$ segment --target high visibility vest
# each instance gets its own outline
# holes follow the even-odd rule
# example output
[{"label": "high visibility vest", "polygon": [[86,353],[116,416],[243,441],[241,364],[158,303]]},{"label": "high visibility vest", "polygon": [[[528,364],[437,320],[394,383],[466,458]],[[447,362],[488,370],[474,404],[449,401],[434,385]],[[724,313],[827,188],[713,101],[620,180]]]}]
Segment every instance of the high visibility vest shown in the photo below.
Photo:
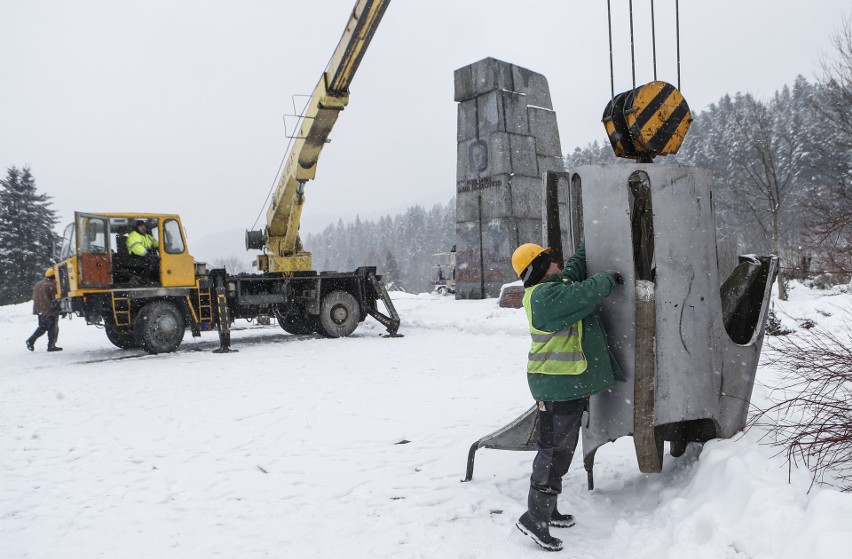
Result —
[{"label": "high visibility vest", "polygon": [[535,328],[532,323],[531,299],[535,290],[543,284],[526,288],[522,303],[527,315],[532,340],[531,347],[528,357],[528,372],[532,373],[556,375],[579,375],[587,369],[588,364],[582,349],[582,336],[583,332],[582,321],[577,322],[557,332],[548,332]]},{"label": "high visibility vest", "polygon": [[150,249],[157,247],[157,243],[153,236],[149,234],[142,235],[142,234],[135,230],[128,235],[126,243],[127,247],[129,253],[138,256],[145,256]]}]

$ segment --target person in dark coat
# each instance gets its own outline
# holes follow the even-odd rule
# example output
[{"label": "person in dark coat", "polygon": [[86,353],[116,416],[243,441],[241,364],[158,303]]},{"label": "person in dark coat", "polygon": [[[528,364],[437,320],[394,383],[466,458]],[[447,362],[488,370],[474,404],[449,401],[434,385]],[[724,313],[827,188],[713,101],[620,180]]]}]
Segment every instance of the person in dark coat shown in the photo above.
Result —
[{"label": "person in dark coat", "polygon": [[48,333],[48,352],[62,351],[62,348],[57,346],[59,312],[55,304],[56,287],[54,270],[50,268],[45,271],[45,278],[35,284],[33,290],[33,314],[38,315],[38,327],[30,338],[26,339],[26,348],[33,352],[35,341],[45,333]]},{"label": "person in dark coat", "polygon": [[517,248],[512,257],[512,265],[525,287],[523,302],[531,337],[531,347],[528,355],[527,378],[531,394],[537,404],[540,429],[536,456],[533,463],[526,511],[515,525],[544,549],[554,551],[562,550],[562,541],[550,534],[549,527],[569,527],[574,525],[573,515],[561,513],[555,505],[562,490],[562,477],[568,472],[579,437],[582,416],[590,396],[610,388],[614,383],[626,380],[609,348],[602,322],[595,312],[597,307],[623,280],[619,272],[611,271],[587,276],[584,244],[567,261],[563,270],[551,257],[551,249],[528,243]]}]

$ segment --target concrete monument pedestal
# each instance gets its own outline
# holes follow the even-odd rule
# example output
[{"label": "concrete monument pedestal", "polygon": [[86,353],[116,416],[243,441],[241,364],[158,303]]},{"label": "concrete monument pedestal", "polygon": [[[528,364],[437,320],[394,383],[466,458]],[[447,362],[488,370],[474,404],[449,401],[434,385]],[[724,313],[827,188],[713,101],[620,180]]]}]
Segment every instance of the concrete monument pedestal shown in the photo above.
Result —
[{"label": "concrete monument pedestal", "polygon": [[456,210],[457,264],[456,299],[476,299],[499,296],[501,285],[518,280],[511,266],[511,253],[518,245],[527,242],[541,242],[542,236],[542,176],[544,172],[564,170],[555,112],[552,108],[548,84],[545,76],[491,57],[455,71],[455,99],[458,103],[457,205]]}]

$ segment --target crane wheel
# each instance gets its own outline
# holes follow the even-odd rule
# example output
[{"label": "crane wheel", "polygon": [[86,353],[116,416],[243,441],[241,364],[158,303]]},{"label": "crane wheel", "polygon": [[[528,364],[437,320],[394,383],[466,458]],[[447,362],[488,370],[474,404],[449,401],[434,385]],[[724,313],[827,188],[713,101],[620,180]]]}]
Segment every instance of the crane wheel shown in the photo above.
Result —
[{"label": "crane wheel", "polygon": [[105,323],[105,331],[107,337],[112,344],[121,349],[132,349],[139,348],[140,346],[135,337],[134,331],[131,329],[122,329]]},{"label": "crane wheel", "polygon": [[343,291],[334,291],[327,294],[323,299],[321,304],[317,332],[327,337],[334,338],[349,336],[356,328],[360,320],[360,308],[358,303],[352,295]]},{"label": "crane wheel", "polygon": [[147,352],[153,354],[173,352],[180,344],[185,332],[185,322],[183,316],[178,307],[168,301],[154,301],[145,305],[138,313],[134,321],[134,333],[137,343]]},{"label": "crane wheel", "polygon": [[317,320],[315,316],[310,316],[305,313],[298,316],[277,316],[279,324],[284,331],[294,335],[298,335],[313,334],[317,329]]}]

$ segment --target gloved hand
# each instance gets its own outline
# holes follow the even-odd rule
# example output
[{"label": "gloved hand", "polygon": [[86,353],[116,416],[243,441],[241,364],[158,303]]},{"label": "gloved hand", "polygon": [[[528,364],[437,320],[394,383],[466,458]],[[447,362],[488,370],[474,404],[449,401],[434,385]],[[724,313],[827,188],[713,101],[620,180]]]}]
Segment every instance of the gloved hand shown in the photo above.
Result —
[{"label": "gloved hand", "polygon": [[619,272],[612,270],[610,270],[606,272],[610,274],[617,285],[622,285],[624,284],[624,280],[622,276]]}]

